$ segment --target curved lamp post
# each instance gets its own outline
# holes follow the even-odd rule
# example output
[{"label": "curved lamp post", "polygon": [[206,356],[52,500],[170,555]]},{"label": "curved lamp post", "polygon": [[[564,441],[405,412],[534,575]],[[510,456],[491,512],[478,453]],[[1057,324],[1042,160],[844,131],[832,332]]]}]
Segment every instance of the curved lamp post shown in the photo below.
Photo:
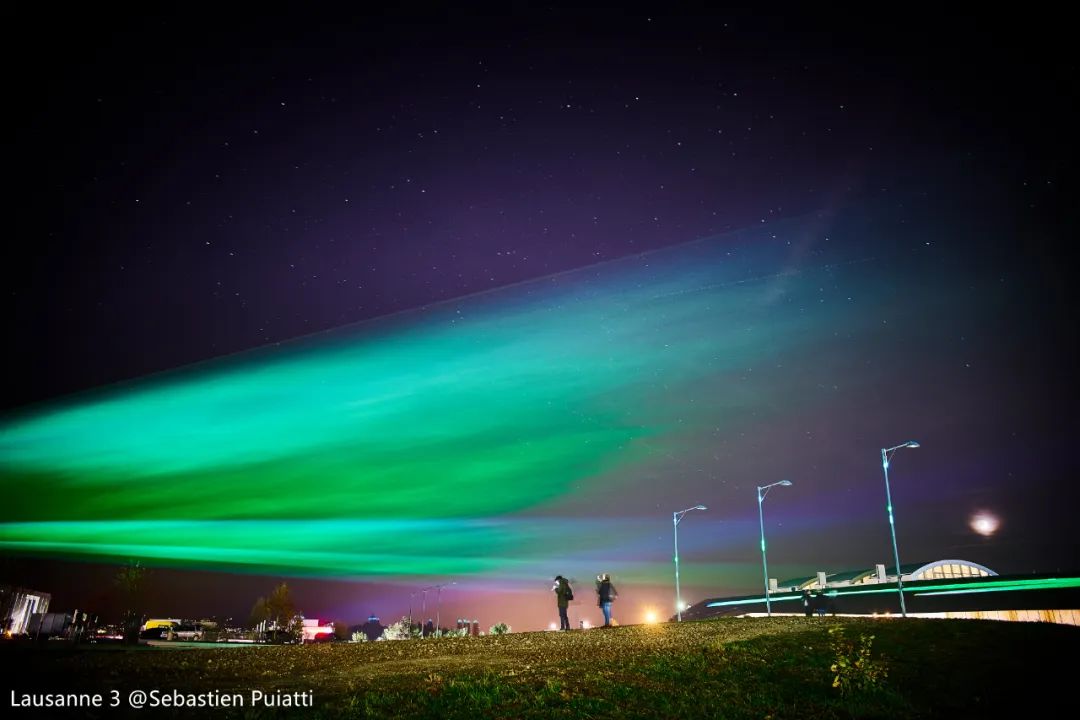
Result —
[{"label": "curved lamp post", "polygon": [[698,505],[673,513],[674,541],[674,555],[675,575],[677,610],[677,621],[681,622],[681,614],[683,607],[681,597],[679,575],[679,562],[677,532],[678,525],[682,518],[685,514],[694,510],[707,510],[706,506],[702,505]]},{"label": "curved lamp post", "polygon": [[899,449],[906,448],[917,448],[921,445],[916,441],[909,441],[890,448],[881,448],[881,455],[884,474],[887,503],[887,510],[896,567],[899,599],[902,616],[906,618],[906,609],[903,591],[901,569],[897,546],[893,508],[890,491],[888,470],[892,455]]},{"label": "curved lamp post", "polygon": [[759,508],[759,518],[761,533],[761,541],[760,541],[762,557],[765,588],[765,595],[767,607],[767,615],[771,618],[771,604],[769,582],[767,567],[766,552],[766,545],[764,532],[763,513],[763,502],[770,489],[777,486],[791,486],[792,482],[786,479],[764,486],[757,487],[757,497]]}]

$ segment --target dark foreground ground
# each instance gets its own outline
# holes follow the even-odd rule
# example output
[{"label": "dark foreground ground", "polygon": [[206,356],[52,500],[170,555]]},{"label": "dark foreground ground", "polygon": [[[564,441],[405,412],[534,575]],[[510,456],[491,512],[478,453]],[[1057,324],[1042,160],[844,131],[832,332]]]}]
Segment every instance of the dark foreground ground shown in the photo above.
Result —
[{"label": "dark foreground ground", "polygon": [[[27,694],[81,690],[102,695],[104,708],[52,708],[49,717],[158,717],[189,716],[255,718],[290,716],[341,718],[351,717],[544,718],[554,717],[693,718],[999,717],[1008,707],[1068,707],[1075,695],[1075,667],[1080,661],[1080,628],[1049,625],[951,620],[733,619],[558,633],[522,633],[493,637],[328,645],[203,649],[20,647],[0,645],[2,706],[4,718],[41,716],[42,712],[11,705]],[[129,694],[137,690],[183,696],[240,693],[245,707],[202,709],[130,708]],[[312,706],[289,710],[252,706],[252,690],[264,691],[273,699],[309,692]],[[859,660],[860,636],[874,636],[868,663]],[[850,664],[842,682],[851,689],[834,687],[833,665]]]}]

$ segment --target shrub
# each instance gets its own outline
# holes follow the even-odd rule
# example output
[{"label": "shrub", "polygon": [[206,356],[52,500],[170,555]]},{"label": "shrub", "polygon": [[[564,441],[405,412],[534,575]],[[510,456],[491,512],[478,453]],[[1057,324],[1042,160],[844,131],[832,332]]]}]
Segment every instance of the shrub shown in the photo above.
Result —
[{"label": "shrub", "polygon": [[452,629],[448,629],[439,631],[436,632],[436,637],[467,637],[469,633],[467,628],[456,628]]},{"label": "shrub", "polygon": [[499,635],[506,634],[511,632],[511,627],[504,623],[498,623],[492,626],[489,630],[489,635]]},{"label": "shrub", "polygon": [[858,644],[845,636],[843,627],[836,626],[829,629],[830,643],[835,658],[829,670],[834,674],[832,686],[845,695],[852,691],[867,692],[881,689],[888,674],[887,664],[884,659],[875,660],[871,656],[874,635],[860,634]]},{"label": "shrub", "polygon": [[398,621],[392,623],[384,629],[382,636],[378,639],[385,640],[406,640],[413,636],[410,630],[410,622],[408,617],[403,617]]}]

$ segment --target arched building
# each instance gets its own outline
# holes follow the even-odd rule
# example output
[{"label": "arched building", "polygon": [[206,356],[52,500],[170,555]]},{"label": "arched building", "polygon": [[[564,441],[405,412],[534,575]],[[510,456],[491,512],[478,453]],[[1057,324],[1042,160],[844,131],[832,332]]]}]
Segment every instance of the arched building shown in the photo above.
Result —
[{"label": "arched building", "polygon": [[[968,560],[944,559],[931,562],[902,565],[900,569],[907,616],[1042,621],[1080,625],[1080,575],[1055,575],[1001,576],[986,566]],[[789,579],[781,582],[771,579],[769,597],[773,614],[804,614],[803,598],[809,592],[816,610],[839,615],[900,615],[896,572],[889,573],[885,565],[879,563],[874,568],[832,573],[821,571],[812,576]],[[683,612],[683,619],[702,619],[720,616],[760,615],[766,613],[766,599],[763,591],[753,595],[710,598],[695,604]]]},{"label": "arched building", "polygon": [[[773,586],[774,590],[785,588],[791,590],[819,589],[825,587],[836,587],[896,582],[896,575],[888,573],[885,565],[879,564],[873,569],[866,569],[832,574],[820,572],[813,576],[786,580]],[[996,572],[978,563],[957,559],[946,559],[929,563],[901,565],[902,581],[936,580],[985,577],[998,576]],[[826,583],[820,583],[823,575]]]}]

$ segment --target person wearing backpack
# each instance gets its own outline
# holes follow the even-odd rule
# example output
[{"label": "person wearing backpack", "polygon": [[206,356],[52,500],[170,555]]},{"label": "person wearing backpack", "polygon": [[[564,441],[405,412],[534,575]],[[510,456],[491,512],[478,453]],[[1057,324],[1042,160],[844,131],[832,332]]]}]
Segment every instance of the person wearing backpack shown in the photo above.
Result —
[{"label": "person wearing backpack", "polygon": [[604,623],[603,627],[611,627],[611,606],[614,599],[617,598],[617,591],[611,582],[608,574],[604,573],[597,576],[597,583],[598,605],[602,610],[604,617]]},{"label": "person wearing backpack", "polygon": [[573,598],[573,591],[567,579],[560,575],[555,576],[555,585],[553,589],[557,597],[557,602],[561,625],[560,630],[566,631],[570,630],[570,625],[567,613],[569,603]]}]

